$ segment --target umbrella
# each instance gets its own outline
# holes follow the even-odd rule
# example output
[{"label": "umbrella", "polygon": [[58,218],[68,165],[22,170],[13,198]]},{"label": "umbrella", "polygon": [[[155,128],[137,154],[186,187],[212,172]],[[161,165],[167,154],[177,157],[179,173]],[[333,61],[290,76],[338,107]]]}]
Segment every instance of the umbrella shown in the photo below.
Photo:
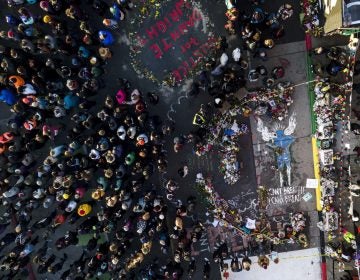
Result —
[{"label": "umbrella", "polygon": [[116,99],[119,104],[123,104],[126,98],[126,94],[123,90],[119,90],[116,95]]},{"label": "umbrella", "polygon": [[98,33],[99,39],[104,46],[108,46],[113,44],[114,43],[114,39],[112,34],[108,31],[106,30],[100,30]]},{"label": "umbrella", "polygon": [[18,98],[14,93],[7,89],[4,89],[0,91],[0,101],[2,101],[6,103],[11,106],[15,104],[17,102]]},{"label": "umbrella", "polygon": [[78,96],[69,94],[64,97],[64,108],[68,110],[69,109],[74,108],[72,107],[77,107],[79,103],[80,99]]}]

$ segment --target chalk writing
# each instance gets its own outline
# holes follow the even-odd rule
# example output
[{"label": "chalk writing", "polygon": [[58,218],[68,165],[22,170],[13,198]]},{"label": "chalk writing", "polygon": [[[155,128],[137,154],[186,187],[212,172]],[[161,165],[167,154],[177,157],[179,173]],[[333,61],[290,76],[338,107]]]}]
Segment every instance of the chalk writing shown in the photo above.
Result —
[{"label": "chalk writing", "polygon": [[233,199],[227,200],[228,204],[235,208],[242,208],[242,204],[243,205],[248,203],[250,198],[255,196],[255,192],[248,189],[246,192],[239,192],[241,193],[237,195],[232,198]]},{"label": "chalk writing", "polygon": [[268,196],[269,205],[282,205],[296,203],[301,202],[302,198],[302,196],[305,192],[305,186],[290,186],[292,187],[273,188],[269,188],[268,191]]}]

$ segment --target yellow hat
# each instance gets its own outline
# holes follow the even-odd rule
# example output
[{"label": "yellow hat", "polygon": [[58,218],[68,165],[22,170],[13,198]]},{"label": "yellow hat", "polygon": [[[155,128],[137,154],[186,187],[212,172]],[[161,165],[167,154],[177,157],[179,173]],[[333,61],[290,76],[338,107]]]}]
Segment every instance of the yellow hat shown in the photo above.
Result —
[{"label": "yellow hat", "polygon": [[43,22],[45,23],[49,23],[51,21],[51,17],[49,15],[45,15],[43,18]]},{"label": "yellow hat", "polygon": [[99,188],[97,189],[93,192],[92,193],[92,198],[96,200],[100,199],[103,195],[104,196],[105,193],[103,189]]},{"label": "yellow hat", "polygon": [[79,216],[85,216],[91,212],[92,208],[89,204],[84,204],[80,205],[77,212]]},{"label": "yellow hat", "polygon": [[68,193],[64,193],[63,196],[64,199],[69,199],[69,197],[70,197]]}]

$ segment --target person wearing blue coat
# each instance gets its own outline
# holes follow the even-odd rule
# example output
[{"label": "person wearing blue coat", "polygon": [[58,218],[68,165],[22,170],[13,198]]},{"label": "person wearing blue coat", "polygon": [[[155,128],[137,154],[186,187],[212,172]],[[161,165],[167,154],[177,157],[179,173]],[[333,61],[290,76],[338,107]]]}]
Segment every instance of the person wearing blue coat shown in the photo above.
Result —
[{"label": "person wearing blue coat", "polygon": [[69,94],[64,97],[64,107],[67,111],[68,110],[74,107],[78,107],[80,100],[80,98],[78,96],[70,94]]},{"label": "person wearing blue coat", "polygon": [[98,33],[99,39],[102,45],[106,46],[110,46],[111,45],[114,43],[114,38],[112,34],[109,31],[105,30],[100,30]]},{"label": "person wearing blue coat", "polygon": [[18,98],[14,93],[7,89],[2,89],[0,92],[0,101],[2,101],[9,105],[10,106],[14,105],[17,102]]}]

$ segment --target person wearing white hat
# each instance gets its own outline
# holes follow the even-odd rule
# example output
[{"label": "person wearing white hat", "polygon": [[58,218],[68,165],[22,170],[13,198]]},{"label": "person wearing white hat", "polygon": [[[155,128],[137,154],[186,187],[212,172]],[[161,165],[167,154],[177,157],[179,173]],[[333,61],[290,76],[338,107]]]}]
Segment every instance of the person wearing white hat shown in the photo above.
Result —
[{"label": "person wearing white hat", "polygon": [[232,53],[232,56],[235,62],[239,62],[241,57],[241,52],[240,48],[235,48]]}]

